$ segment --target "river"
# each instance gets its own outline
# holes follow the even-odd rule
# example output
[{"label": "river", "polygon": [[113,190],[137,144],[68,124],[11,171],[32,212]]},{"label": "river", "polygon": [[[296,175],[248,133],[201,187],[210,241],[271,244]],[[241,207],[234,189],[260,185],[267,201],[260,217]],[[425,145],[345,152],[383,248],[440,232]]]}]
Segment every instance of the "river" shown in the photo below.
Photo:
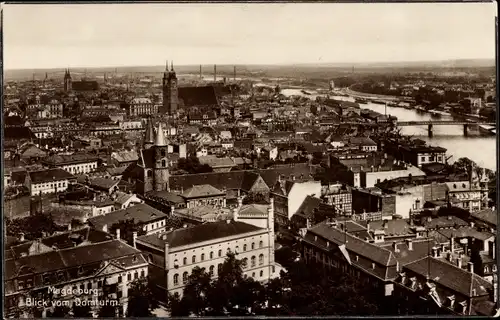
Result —
[{"label": "river", "polygon": [[[452,156],[450,162],[455,161],[462,157],[466,157],[472,160],[482,167],[495,171],[497,165],[496,136],[487,136],[471,135],[467,137],[463,137],[463,126],[459,125],[444,125],[433,127],[434,135],[430,139],[427,134],[427,126],[402,127],[402,133],[406,135],[411,135],[425,141],[430,145],[446,148],[448,156]],[[396,116],[399,121],[447,120],[452,120],[452,117],[444,115],[439,118],[436,118],[427,113],[418,113],[412,110],[387,106],[387,115]],[[300,89],[285,89],[281,92],[287,96],[296,95],[305,96],[314,99],[318,96],[314,91],[306,90],[312,93],[311,95],[304,95]],[[360,104],[361,108],[369,109],[384,114],[386,106],[381,104],[367,103],[369,104]],[[351,101],[355,99],[348,97],[343,97],[331,96],[332,98]]]}]

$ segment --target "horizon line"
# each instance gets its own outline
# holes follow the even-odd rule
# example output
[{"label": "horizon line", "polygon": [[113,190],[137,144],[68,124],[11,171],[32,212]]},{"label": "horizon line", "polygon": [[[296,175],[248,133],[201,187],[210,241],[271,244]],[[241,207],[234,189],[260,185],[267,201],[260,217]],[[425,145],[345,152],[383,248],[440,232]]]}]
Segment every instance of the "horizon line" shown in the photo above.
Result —
[{"label": "horizon line", "polygon": [[[384,64],[391,65],[409,63],[407,64],[418,63],[439,63],[448,62],[471,61],[487,61],[492,62],[491,68],[496,66],[496,58],[449,58],[451,59],[413,60],[380,61],[352,62],[301,62],[279,63],[238,63],[234,64],[228,63],[219,64],[215,63],[187,64],[180,64],[176,67],[190,67],[209,66],[217,65],[221,66],[295,66],[322,65],[339,65],[349,67],[360,65],[371,65]],[[131,65],[86,66],[85,65],[79,66],[68,67],[70,66],[39,67],[33,68],[28,67],[22,68],[4,68],[4,71],[44,70],[45,69],[78,69],[116,68],[145,67],[164,67],[164,64],[152,65]]]}]

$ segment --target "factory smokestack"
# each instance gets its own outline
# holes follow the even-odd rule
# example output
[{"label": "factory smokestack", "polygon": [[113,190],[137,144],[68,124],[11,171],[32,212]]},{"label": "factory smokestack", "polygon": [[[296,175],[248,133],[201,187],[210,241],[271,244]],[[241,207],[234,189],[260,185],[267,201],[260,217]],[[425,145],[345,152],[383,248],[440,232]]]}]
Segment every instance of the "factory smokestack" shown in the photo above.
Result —
[{"label": "factory smokestack", "polygon": [[214,66],[214,82],[218,81],[217,80],[217,69],[215,64]]},{"label": "factory smokestack", "polygon": [[202,65],[200,65],[199,70],[199,75],[201,81],[202,78]]},{"label": "factory smokestack", "polygon": [[232,80],[236,81],[236,66],[234,66],[234,79]]}]

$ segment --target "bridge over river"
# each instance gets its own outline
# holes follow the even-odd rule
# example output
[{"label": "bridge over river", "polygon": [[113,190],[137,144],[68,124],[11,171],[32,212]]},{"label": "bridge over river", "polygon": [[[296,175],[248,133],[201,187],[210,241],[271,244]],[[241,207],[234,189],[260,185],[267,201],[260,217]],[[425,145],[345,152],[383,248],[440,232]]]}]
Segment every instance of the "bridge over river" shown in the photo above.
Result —
[{"label": "bridge over river", "polygon": [[489,121],[475,121],[469,120],[471,121],[443,120],[431,120],[425,121],[398,121],[394,124],[399,127],[408,126],[421,126],[428,125],[428,133],[429,137],[433,137],[433,127],[436,125],[463,125],[463,132],[464,136],[467,136],[469,126],[480,126],[480,125],[496,127],[496,123]]}]

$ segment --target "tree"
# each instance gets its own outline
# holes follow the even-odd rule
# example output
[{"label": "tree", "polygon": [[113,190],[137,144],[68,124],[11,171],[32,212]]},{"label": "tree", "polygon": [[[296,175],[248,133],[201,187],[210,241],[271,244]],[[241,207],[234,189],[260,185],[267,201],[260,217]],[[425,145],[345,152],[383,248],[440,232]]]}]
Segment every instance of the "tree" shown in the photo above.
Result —
[{"label": "tree", "polygon": [[91,318],[92,316],[90,307],[85,305],[81,306],[73,305],[72,309],[73,313],[73,317],[82,318]]},{"label": "tree", "polygon": [[24,218],[16,219],[6,219],[6,226],[7,234],[11,236],[19,236],[20,233],[24,233],[25,239],[29,240],[33,240],[37,238],[41,238],[44,233],[51,235],[56,231],[62,231],[67,229],[61,226],[57,225],[50,214],[37,213],[35,214]]},{"label": "tree", "polygon": [[47,313],[47,317],[56,318],[63,318],[68,317],[69,314],[71,310],[68,306],[61,305],[63,306],[56,306],[52,312],[48,311]]},{"label": "tree", "polygon": [[177,168],[181,170],[183,170],[191,174],[213,172],[213,169],[207,164],[201,164],[196,156],[191,156],[187,158],[182,158],[178,160],[177,164]]},{"label": "tree", "polygon": [[155,296],[154,296],[152,288],[153,284],[150,283],[147,278],[140,278],[132,282],[128,292],[129,296],[127,314],[128,317],[149,317],[153,316],[152,311],[158,307],[158,302]]}]

